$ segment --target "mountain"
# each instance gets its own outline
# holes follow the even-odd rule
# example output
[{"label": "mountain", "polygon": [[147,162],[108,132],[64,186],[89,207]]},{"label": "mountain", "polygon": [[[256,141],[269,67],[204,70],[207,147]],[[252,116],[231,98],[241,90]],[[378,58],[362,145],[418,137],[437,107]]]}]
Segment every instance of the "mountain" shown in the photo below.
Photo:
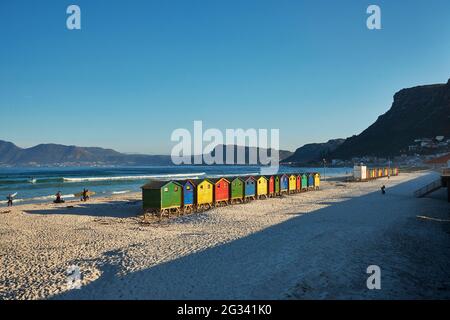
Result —
[{"label": "mountain", "polygon": [[86,164],[121,165],[168,165],[172,163],[170,156],[162,155],[129,155],[118,152],[111,149],[106,149],[95,147],[88,147],[68,146],[56,144],[42,144],[29,148],[20,148],[10,142],[0,141],[0,165],[26,166],[43,165],[79,165]]},{"label": "mountain", "polygon": [[[270,157],[275,149],[267,149],[263,148],[251,147],[234,146],[234,156],[233,154],[234,163],[237,163],[237,154],[238,150],[245,154],[245,164],[253,164],[249,162],[249,157],[252,153],[256,154],[258,165],[260,162],[259,152],[263,152],[264,155]],[[224,165],[227,158],[227,146],[233,147],[233,145],[227,145],[219,144],[209,153],[213,156],[221,149],[223,155],[223,159]],[[279,160],[280,162],[289,157],[293,154],[291,151],[283,150],[279,150]]]},{"label": "mountain", "polygon": [[366,156],[394,156],[406,151],[409,145],[413,144],[415,139],[441,136],[450,137],[450,80],[445,84],[439,84],[420,86],[404,89],[395,94],[393,103],[391,107],[386,113],[382,115],[369,127],[360,134],[349,138],[330,155],[331,158],[338,159],[349,159],[353,157]]},{"label": "mountain", "polygon": [[307,144],[299,148],[289,157],[285,158],[283,162],[299,163],[304,164],[320,161],[324,158],[327,158],[329,154],[339,147],[346,139],[334,139],[324,143],[315,143]]},{"label": "mountain", "polygon": [[[172,160],[170,155],[152,155],[130,154],[124,154],[111,149],[106,149],[95,147],[87,147],[69,146],[57,144],[42,144],[29,148],[20,148],[10,142],[0,140],[0,165],[7,166],[40,166],[47,165],[51,166],[58,165],[91,165],[95,164],[100,165],[173,165]],[[281,159],[291,156],[292,152],[282,150],[279,154]],[[246,160],[251,150],[258,152],[258,148],[251,148],[245,147]],[[226,157],[226,148],[223,144],[215,147],[218,148],[223,148]],[[212,152],[214,155],[215,149]],[[246,164],[249,164],[247,159]]]}]

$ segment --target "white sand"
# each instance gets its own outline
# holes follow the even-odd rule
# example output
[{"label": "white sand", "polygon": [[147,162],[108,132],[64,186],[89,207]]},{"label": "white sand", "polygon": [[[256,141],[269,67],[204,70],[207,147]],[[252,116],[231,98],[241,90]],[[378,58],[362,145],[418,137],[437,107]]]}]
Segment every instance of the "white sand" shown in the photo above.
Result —
[{"label": "white sand", "polygon": [[[147,226],[140,224],[137,216],[140,212],[139,194],[117,196],[107,199],[94,199],[86,204],[79,203],[28,205],[0,209],[0,299],[40,299],[45,298],[68,299],[240,299],[331,298],[450,298],[450,273],[449,204],[441,199],[428,198],[414,199],[411,192],[436,177],[432,174],[415,173],[364,183],[348,183],[332,182],[324,184],[323,190],[274,199],[255,201],[249,204],[224,207]],[[371,264],[378,264],[382,271],[382,290],[368,290],[366,286],[366,267]],[[66,269],[72,265],[78,265],[82,275],[83,289],[67,290]],[[383,197],[378,190],[383,183],[387,185],[387,194]]]}]

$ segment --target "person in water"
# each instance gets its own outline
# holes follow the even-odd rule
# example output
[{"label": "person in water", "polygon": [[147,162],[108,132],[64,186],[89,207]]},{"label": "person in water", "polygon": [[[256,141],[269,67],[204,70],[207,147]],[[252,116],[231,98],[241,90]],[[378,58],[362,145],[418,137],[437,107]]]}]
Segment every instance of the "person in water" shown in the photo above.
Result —
[{"label": "person in water", "polygon": [[10,193],[7,197],[7,205],[8,207],[13,206],[13,197]]},{"label": "person in water", "polygon": [[386,193],[385,188],[386,188],[384,184],[381,188],[381,191],[383,195]]}]

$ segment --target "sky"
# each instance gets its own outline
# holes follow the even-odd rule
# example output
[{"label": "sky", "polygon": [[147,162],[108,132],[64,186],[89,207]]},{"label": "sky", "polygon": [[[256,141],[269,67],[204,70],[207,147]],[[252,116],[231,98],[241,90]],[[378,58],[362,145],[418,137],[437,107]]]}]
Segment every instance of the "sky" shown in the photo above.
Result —
[{"label": "sky", "polygon": [[[450,77],[450,0],[409,1],[313,0],[309,1],[295,0],[114,0],[42,0],[38,1],[2,0],[0,6],[0,139],[11,141],[22,147],[45,143],[106,147],[129,153],[168,154],[174,144],[169,138],[175,129],[185,128],[193,132],[193,120],[202,120],[204,129],[260,128],[280,130],[280,147],[292,151],[306,143],[326,141],[335,138],[344,138],[361,132],[391,107],[394,93],[400,89],[417,85],[447,82]],[[367,7],[376,3],[381,9],[381,30],[369,30],[366,25]],[[81,30],[70,30],[66,28],[67,6],[77,4],[81,10]]]}]

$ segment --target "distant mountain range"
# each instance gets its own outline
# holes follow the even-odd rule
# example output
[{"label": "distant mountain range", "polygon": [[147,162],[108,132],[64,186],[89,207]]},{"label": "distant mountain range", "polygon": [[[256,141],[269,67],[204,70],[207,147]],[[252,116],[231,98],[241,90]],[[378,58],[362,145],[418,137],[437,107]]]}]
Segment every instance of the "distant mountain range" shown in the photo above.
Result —
[{"label": "distant mountain range", "polygon": [[[42,144],[29,148],[21,148],[10,142],[0,140],[0,165],[9,166],[42,166],[47,165],[51,166],[58,165],[90,165],[94,164],[99,165],[128,165],[132,166],[141,165],[173,165],[170,155],[152,155],[130,154],[124,154],[111,149],[106,149],[95,147],[87,147],[69,146],[57,144]],[[245,147],[244,150],[246,157],[246,164],[248,164],[248,157],[251,149],[258,154],[259,148],[251,148]],[[279,154],[281,159],[291,156],[292,152],[281,150]],[[224,157],[226,160],[226,147],[223,145],[218,145],[212,152],[213,156],[218,148],[222,148]]]},{"label": "distant mountain range", "polygon": [[305,164],[320,161],[325,158],[328,159],[331,153],[344,143],[345,139],[334,139],[324,143],[315,143],[307,144],[299,148],[290,156],[285,158],[282,162],[289,162]]},{"label": "distant mountain range", "polygon": [[134,155],[124,154],[111,149],[106,149],[95,147],[88,147],[68,146],[57,144],[42,144],[29,148],[20,148],[13,143],[0,140],[0,164],[4,165],[23,166],[54,165],[81,165],[85,164],[116,165],[168,165],[172,163],[169,155]]},{"label": "distant mountain range", "polygon": [[[246,162],[248,162],[249,157],[251,153],[255,154],[257,162],[260,163],[260,159],[259,155],[260,151],[263,155],[271,156],[275,149],[269,149],[253,147],[234,146],[234,152],[233,157],[234,163],[237,163],[238,158],[237,155],[238,150],[245,155]],[[227,145],[221,145],[216,146],[210,153],[214,157],[218,151],[221,151],[223,158],[224,163],[227,157]],[[285,150],[279,150],[279,161],[283,161],[291,156],[292,156],[293,152]],[[230,146],[233,147],[233,145]]]},{"label": "distant mountain range", "polygon": [[395,156],[407,151],[409,145],[413,144],[415,139],[426,138],[430,138],[440,136],[450,137],[450,80],[445,84],[439,84],[420,86],[401,90],[394,95],[394,100],[390,109],[386,113],[382,115],[370,126],[360,134],[346,139],[340,146],[329,155],[330,158],[339,159],[349,159],[353,157],[366,156]]}]

